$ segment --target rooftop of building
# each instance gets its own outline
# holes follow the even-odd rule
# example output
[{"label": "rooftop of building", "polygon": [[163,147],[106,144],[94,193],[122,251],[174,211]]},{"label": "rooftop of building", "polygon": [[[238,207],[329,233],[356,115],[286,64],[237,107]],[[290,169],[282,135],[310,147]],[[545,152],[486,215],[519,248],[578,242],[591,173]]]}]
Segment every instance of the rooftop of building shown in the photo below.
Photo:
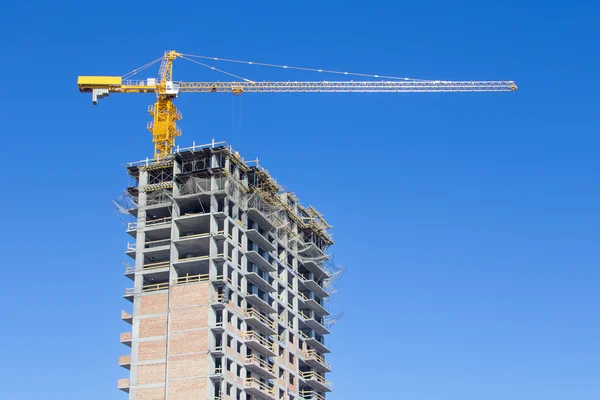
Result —
[{"label": "rooftop of building", "polygon": [[[188,160],[202,155],[219,153],[229,157],[232,163],[238,166],[249,177],[247,185],[239,182],[249,193],[257,193],[266,201],[272,205],[285,210],[289,218],[296,223],[300,229],[312,231],[330,245],[334,244],[329,231],[332,227],[321,214],[312,206],[304,207],[294,193],[286,189],[273,178],[267,170],[259,164],[258,159],[252,160],[246,160],[230,145],[223,141],[217,142],[213,139],[211,143],[197,145],[194,141],[193,146],[182,148],[177,146],[172,156],[161,159],[147,159],[128,163],[126,167],[130,175],[135,178],[139,175],[139,171],[144,170],[148,171],[172,167],[175,160]],[[207,167],[211,174],[222,174],[228,176],[232,176],[223,165],[215,168]]]}]

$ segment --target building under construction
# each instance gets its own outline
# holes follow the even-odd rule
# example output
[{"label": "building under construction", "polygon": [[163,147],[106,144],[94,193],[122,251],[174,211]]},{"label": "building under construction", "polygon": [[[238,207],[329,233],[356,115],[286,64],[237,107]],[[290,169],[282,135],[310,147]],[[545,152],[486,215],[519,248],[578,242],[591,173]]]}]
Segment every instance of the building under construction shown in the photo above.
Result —
[{"label": "building under construction", "polygon": [[302,206],[292,192],[286,191],[256,162],[245,161],[225,143],[214,143],[176,150],[169,157],[128,164],[127,171],[136,183],[127,189],[127,197],[131,202],[125,209],[133,218],[126,231],[135,239],[127,248],[126,254],[134,261],[127,265],[125,275],[133,281],[133,287],[126,289],[124,297],[132,303],[132,312],[122,312],[122,319],[131,325],[131,330],[121,334],[121,342],[130,347],[129,354],[121,356],[118,363],[129,371],[129,378],[120,380],[118,386],[133,400],[235,399],[240,400],[296,400],[305,399],[324,400],[333,385],[325,378],[331,368],[325,357],[329,350],[325,337],[329,333],[326,319],[328,312],[324,305],[329,294],[326,288],[331,273],[325,265],[327,261],[326,249],[333,244],[327,222],[314,208]]},{"label": "building under construction", "polygon": [[[195,55],[169,50],[162,56],[122,76],[78,76],[79,92],[91,94],[93,104],[112,93],[129,94],[145,93],[156,95],[156,101],[148,110],[152,117],[146,128],[152,133],[154,159],[128,165],[128,173],[137,183],[128,188],[126,198],[132,202],[121,210],[134,217],[127,230],[136,242],[127,246],[127,253],[136,262],[127,266],[126,275],[134,281],[134,287],[126,290],[125,297],[134,304],[132,313],[123,312],[123,319],[132,325],[131,332],[122,333],[121,341],[131,347],[131,354],[121,357],[120,364],[130,370],[130,378],[119,381],[119,387],[136,400],[261,399],[324,399],[331,386],[324,376],[331,370],[324,356],[329,350],[324,340],[330,322],[324,303],[333,274],[323,265],[329,260],[324,251],[333,243],[328,232],[330,226],[314,208],[301,206],[293,194],[284,190],[258,163],[247,162],[223,143],[180,149],[175,147],[175,139],[182,133],[176,122],[183,118],[173,101],[182,93],[226,93],[236,95],[247,93],[376,93],[501,92],[517,91],[515,81],[472,81],[424,80],[393,76],[357,73]],[[222,62],[359,78],[364,80],[262,81],[251,80],[205,63]],[[178,81],[173,78],[173,63],[178,58],[233,77],[236,81]],[[158,77],[136,80],[135,75],[160,62]]]}]

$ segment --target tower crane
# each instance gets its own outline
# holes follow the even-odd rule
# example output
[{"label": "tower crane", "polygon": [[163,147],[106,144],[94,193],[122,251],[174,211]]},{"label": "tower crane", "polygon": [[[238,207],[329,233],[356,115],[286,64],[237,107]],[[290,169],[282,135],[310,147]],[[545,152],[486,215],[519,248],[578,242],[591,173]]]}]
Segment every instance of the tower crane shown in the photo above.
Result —
[{"label": "tower crane", "polygon": [[[147,109],[153,118],[147,125],[147,129],[152,133],[154,148],[154,157],[159,160],[172,154],[176,137],[181,135],[181,131],[176,122],[183,117],[172,101],[181,93],[189,92],[200,93],[231,93],[235,95],[250,93],[313,92],[325,93],[330,92],[392,92],[396,93],[409,92],[511,92],[518,89],[514,81],[456,81],[424,80],[342,72],[276,65],[185,54],[170,50],[161,57],[123,76],[78,76],[78,85],[80,92],[91,93],[93,104],[97,104],[98,100],[112,93],[156,93],[157,101]],[[341,81],[254,81],[239,77],[193,59],[194,58],[209,59],[291,69],[386,79],[387,80]],[[181,82],[173,80],[173,61],[180,57],[211,69],[225,73],[241,80],[222,83],[221,81]],[[129,77],[161,61],[158,77],[144,80],[130,80]]]}]

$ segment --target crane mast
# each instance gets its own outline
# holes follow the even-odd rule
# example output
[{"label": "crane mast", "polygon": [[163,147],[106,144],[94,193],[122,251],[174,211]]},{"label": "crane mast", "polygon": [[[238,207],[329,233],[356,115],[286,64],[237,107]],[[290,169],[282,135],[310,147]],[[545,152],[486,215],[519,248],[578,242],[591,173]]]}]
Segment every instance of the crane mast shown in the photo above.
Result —
[{"label": "crane mast", "polygon": [[149,107],[149,113],[154,119],[147,124],[147,128],[152,134],[154,146],[154,158],[163,158],[172,153],[172,150],[175,145],[175,138],[181,135],[181,131],[176,122],[182,118],[182,115],[175,105],[173,99],[178,95],[177,85],[173,83],[172,72],[173,74],[173,62],[180,54],[173,51],[165,52],[159,71],[159,80],[156,91],[157,99],[154,105]]},{"label": "crane mast", "polygon": [[463,92],[512,92],[518,89],[514,81],[451,81],[429,80],[378,80],[356,81],[258,81],[244,80],[228,82],[173,82],[173,61],[178,58],[188,59],[182,54],[171,50],[165,52],[161,60],[158,77],[144,80],[127,80],[119,76],[78,76],[78,85],[80,92],[92,93],[92,100],[95,105],[100,98],[107,96],[111,93],[156,93],[157,101],[147,109],[153,120],[148,122],[147,128],[152,134],[154,146],[154,157],[159,160],[172,154],[176,137],[181,135],[181,131],[176,122],[183,117],[173,102],[179,93],[231,93],[238,96],[244,93],[282,93],[287,92],[334,93],[345,93],[354,92],[358,93],[379,92],[408,93]]}]

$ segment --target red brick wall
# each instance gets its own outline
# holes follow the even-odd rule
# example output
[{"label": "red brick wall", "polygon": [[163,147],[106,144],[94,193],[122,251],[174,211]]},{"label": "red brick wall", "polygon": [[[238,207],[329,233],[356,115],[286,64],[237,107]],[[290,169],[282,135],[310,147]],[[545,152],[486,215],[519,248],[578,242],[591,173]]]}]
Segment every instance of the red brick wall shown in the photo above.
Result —
[{"label": "red brick wall", "polygon": [[206,354],[190,354],[192,355],[172,356],[169,357],[169,371],[168,369],[169,379],[176,378],[181,378],[206,375],[207,373],[207,366],[208,360]]},{"label": "red brick wall", "polygon": [[170,381],[168,385],[168,396],[169,400],[196,400],[206,398],[206,378],[197,378],[195,379],[180,380]]},{"label": "red brick wall", "polygon": [[174,332],[170,334],[169,354],[173,355],[200,352],[206,352],[208,349],[208,330],[201,330],[197,331]]},{"label": "red brick wall", "polygon": [[168,293],[161,293],[159,294],[145,295],[140,298],[140,315],[144,315],[162,313],[167,312],[168,302]]},{"label": "red brick wall", "polygon": [[171,331],[200,328],[204,328],[208,327],[209,305],[204,305],[204,306],[184,308],[176,308],[171,310]]},{"label": "red brick wall", "polygon": [[171,292],[171,307],[183,307],[192,305],[209,304],[209,284],[208,283],[203,283],[188,285],[181,285],[172,287]]},{"label": "red brick wall", "polygon": [[137,385],[143,385],[161,383],[165,381],[165,363],[158,364],[154,364],[142,365],[138,366],[138,370]]},{"label": "red brick wall", "polygon": [[164,387],[159,387],[155,388],[138,389],[134,392],[136,393],[135,398],[137,400],[164,400],[165,396],[165,392]]},{"label": "red brick wall", "polygon": [[166,335],[167,329],[167,316],[163,317],[149,318],[139,319],[139,337],[143,338]]},{"label": "red brick wall", "polygon": [[166,340],[155,340],[157,341],[140,342],[138,348],[138,361],[142,361],[157,360],[165,359],[166,351]]}]

